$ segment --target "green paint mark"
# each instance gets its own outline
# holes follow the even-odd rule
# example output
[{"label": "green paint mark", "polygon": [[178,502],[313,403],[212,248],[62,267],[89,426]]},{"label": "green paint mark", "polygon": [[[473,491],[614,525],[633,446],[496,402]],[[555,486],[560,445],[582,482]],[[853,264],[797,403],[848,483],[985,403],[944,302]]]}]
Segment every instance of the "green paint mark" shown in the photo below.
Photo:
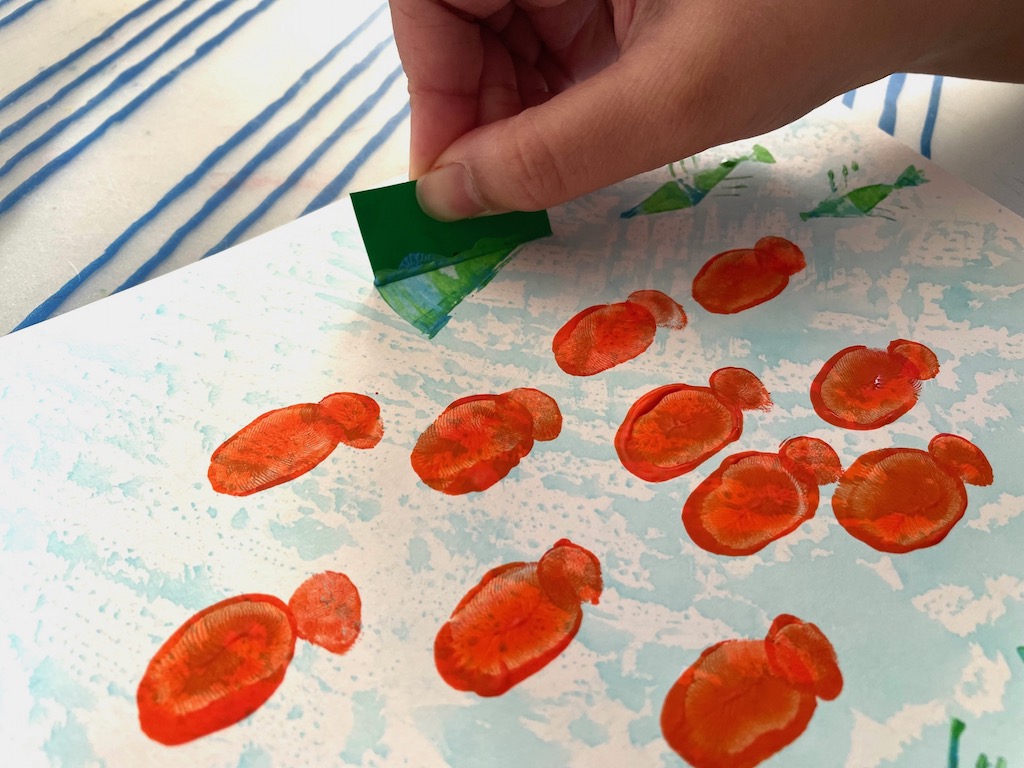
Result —
[{"label": "green paint mark", "polygon": [[[775,159],[767,149],[759,145],[755,145],[750,154],[727,160],[713,168],[694,173],[690,182],[676,174],[672,164],[668,167],[673,180],[665,183],[638,205],[622,213],[621,217],[626,218],[694,207],[700,203],[715,187],[723,181],[743,162],[753,162],[775,164]],[[686,172],[682,160],[680,166],[681,172]]]},{"label": "green paint mark", "polygon": [[[948,768],[959,768],[960,742],[967,725],[957,718],[953,718],[950,727],[950,740],[948,758]],[[973,768],[1007,768],[1007,760],[1000,756],[993,765],[986,753],[981,753],[975,763]]]},{"label": "green paint mark", "polygon": [[859,171],[859,165],[856,161],[852,161],[850,165],[851,171],[855,172]]},{"label": "green paint mark", "polygon": [[965,723],[957,718],[953,718],[951,722],[950,731],[950,741],[948,757],[948,768],[959,768],[960,739],[966,727]]},{"label": "green paint mark", "polygon": [[813,210],[800,213],[800,218],[805,221],[812,218],[833,217],[843,218],[873,215],[872,211],[894,191],[907,187],[918,186],[928,182],[922,171],[911,165],[906,168],[893,184],[873,184],[857,188],[837,197],[834,181],[834,174],[830,171],[830,184],[833,194],[819,202]]},{"label": "green paint mark", "polygon": [[[402,184],[354,193],[352,199],[357,221],[375,278],[375,283],[389,305],[401,316],[431,337],[448,321],[448,313],[470,293],[486,285],[520,245],[552,234],[547,212],[518,212],[453,222],[440,222],[426,215],[416,200],[414,181]],[[438,279],[430,279],[440,271],[446,273]]]},{"label": "green paint mark", "polygon": [[1024,646],[1018,646],[1017,649],[1018,656],[1020,657],[1023,662],[1024,660]]},{"label": "green paint mark", "polygon": [[827,173],[828,182],[830,189],[833,193],[839,192],[837,186],[835,182],[835,175],[834,171],[830,169]]}]

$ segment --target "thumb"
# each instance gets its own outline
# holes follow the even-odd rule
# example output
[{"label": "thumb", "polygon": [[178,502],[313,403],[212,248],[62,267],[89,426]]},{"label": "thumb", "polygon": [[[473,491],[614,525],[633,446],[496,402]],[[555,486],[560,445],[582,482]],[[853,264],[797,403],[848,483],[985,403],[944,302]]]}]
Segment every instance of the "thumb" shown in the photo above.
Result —
[{"label": "thumb", "polygon": [[673,89],[660,66],[664,59],[630,55],[538,106],[532,107],[514,116],[478,128],[455,141],[417,183],[417,197],[425,211],[439,220],[456,220],[489,213],[548,208],[705,148],[694,141],[681,140],[675,127],[682,124],[686,98]]}]

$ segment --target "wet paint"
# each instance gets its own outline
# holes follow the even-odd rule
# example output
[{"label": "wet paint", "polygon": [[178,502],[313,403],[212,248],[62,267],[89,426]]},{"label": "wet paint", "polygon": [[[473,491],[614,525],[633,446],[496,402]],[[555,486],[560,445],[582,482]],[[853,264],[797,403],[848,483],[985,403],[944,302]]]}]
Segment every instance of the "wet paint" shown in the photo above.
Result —
[{"label": "wet paint", "polygon": [[752,554],[793,531],[815,515],[819,501],[818,486],[835,482],[842,472],[839,457],[826,442],[810,437],[796,437],[783,443],[778,453],[744,452],[729,457],[691,493],[683,508],[682,518],[685,529],[695,544],[705,550],[719,555],[740,556]]},{"label": "wet paint", "polygon": [[330,395],[319,402],[294,405],[263,414],[227,440],[213,452],[208,473],[209,482],[216,492],[237,496],[246,496],[297,478],[317,466],[342,443],[354,448],[365,449],[374,447],[382,437],[383,429],[378,405],[372,398],[360,394],[344,392]]},{"label": "wet paint", "polygon": [[663,386],[644,395],[630,408],[615,437],[615,447],[623,466],[637,477],[654,482],[662,482],[690,471],[729,444],[737,440],[742,433],[743,411],[752,409],[769,410],[772,404],[769,394],[755,374],[741,368],[724,368],[713,372],[707,387],[678,384]]},{"label": "wet paint", "polygon": [[274,595],[248,594],[226,599],[195,614],[162,645],[150,662],[139,685],[136,697],[141,728],[147,736],[165,745],[182,744],[233,725],[256,711],[278,688],[293,657],[298,636],[340,655],[349,649],[360,632],[359,594],[345,574],[326,572],[307,579],[286,605]]},{"label": "wet paint", "polygon": [[805,254],[795,244],[781,237],[763,237],[750,249],[729,250],[712,257],[695,276],[692,287],[693,298],[707,311],[719,314],[733,314],[761,304],[777,296],[787,287],[790,277],[806,268]]},{"label": "wet paint", "polygon": [[818,627],[786,614],[777,616],[764,640],[732,640],[721,642],[704,651],[668,691],[661,713],[661,730],[670,747],[694,768],[752,768],[787,747],[805,731],[814,713],[819,698],[830,702],[842,692],[843,680],[832,645]]},{"label": "wet paint", "polygon": [[940,372],[937,357],[929,348],[916,342],[898,339],[891,342],[885,350],[858,346],[843,349],[826,362],[812,383],[810,391],[811,402],[817,414],[830,424],[848,429],[861,430],[875,429],[893,422],[912,408],[918,400],[922,381],[934,378]]},{"label": "wet paint", "polygon": [[427,486],[450,495],[484,491],[505,477],[532,449],[535,441],[547,441],[555,439],[561,431],[562,417],[556,402],[549,396],[537,389],[521,388],[497,395],[489,394],[466,397],[453,402],[419,437],[411,455],[411,463],[415,472]]},{"label": "wet paint", "polygon": [[[673,176],[672,180],[664,184],[638,205],[621,214],[621,218],[631,218],[637,216],[695,207],[732,174],[736,167],[745,162],[775,164],[775,159],[767,149],[759,145],[755,145],[749,154],[727,160],[713,168],[698,172],[692,175],[692,179],[677,176],[674,169],[674,164],[670,164],[669,169]],[[742,184],[729,187],[729,194],[738,194],[732,190],[745,188]],[[685,164],[680,162],[680,168],[685,172]]]},{"label": "wet paint", "polygon": [[978,447],[960,436],[941,433],[932,439],[926,451],[907,448],[890,448],[872,451],[858,458],[841,477],[832,499],[832,507],[838,521],[850,534],[877,550],[892,553],[904,553],[936,545],[942,541],[964,514],[967,504],[966,483],[981,486],[989,485],[994,481],[991,465]]},{"label": "wet paint", "polygon": [[272,695],[282,681],[293,655],[296,638],[295,621],[287,606],[274,596],[251,594],[225,600],[198,613],[175,632],[153,657],[138,688],[137,701],[141,728],[150,738],[167,745],[181,744],[229,726],[253,713]]},{"label": "wet paint", "polygon": [[500,695],[546,666],[568,646],[578,632],[583,617],[582,602],[598,604],[603,587],[600,564],[595,554],[562,538],[535,563],[510,563],[491,570],[462,599],[436,637],[434,648],[435,663],[440,676],[453,688],[487,697]]},{"label": "wet paint", "polygon": [[[861,217],[881,214],[876,212],[877,206],[894,192],[904,188],[922,185],[928,181],[920,169],[910,164],[893,183],[873,184],[856,188],[843,194],[839,194],[834,181],[834,174],[830,173],[830,185],[833,194],[823,200],[812,210],[800,213],[800,218],[805,221],[813,218],[834,217],[844,218],[851,217]],[[881,217],[892,219],[891,215]]]},{"label": "wet paint", "polygon": [[287,604],[296,620],[296,636],[336,654],[342,654],[348,651],[357,639],[361,630],[361,602],[358,590],[348,577],[342,573],[328,571],[309,577],[294,593]]},{"label": "wet paint", "polygon": [[557,363],[564,372],[576,376],[589,376],[611,368],[636,357],[644,352],[653,341],[658,326],[679,329],[685,327],[687,320],[683,307],[661,291],[644,290],[632,293],[625,302],[589,307],[571,318],[554,336],[552,348]]}]

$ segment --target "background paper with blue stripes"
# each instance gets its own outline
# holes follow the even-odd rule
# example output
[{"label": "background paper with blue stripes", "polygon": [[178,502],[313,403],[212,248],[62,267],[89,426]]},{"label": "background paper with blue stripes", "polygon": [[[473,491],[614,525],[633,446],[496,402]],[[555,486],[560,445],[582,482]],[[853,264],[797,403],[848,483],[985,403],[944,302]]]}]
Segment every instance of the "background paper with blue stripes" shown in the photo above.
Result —
[{"label": "background paper with blue stripes", "polygon": [[[27,326],[210,255],[326,204],[348,190],[373,186],[403,175],[406,169],[408,124],[407,98],[385,3],[365,0],[0,0],[0,327],[0,333]],[[940,162],[1011,209],[1024,213],[1024,88],[913,75],[896,75],[843,97],[845,103],[909,145]]]}]

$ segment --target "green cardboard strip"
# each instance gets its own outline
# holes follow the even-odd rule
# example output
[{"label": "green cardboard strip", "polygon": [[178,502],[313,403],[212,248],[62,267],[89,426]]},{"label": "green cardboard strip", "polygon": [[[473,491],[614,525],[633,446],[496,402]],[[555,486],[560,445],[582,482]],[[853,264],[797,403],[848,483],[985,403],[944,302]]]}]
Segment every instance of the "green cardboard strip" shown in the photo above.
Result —
[{"label": "green cardboard strip", "polygon": [[487,284],[519,245],[552,234],[546,211],[526,213],[517,212],[454,222],[439,222],[426,215],[416,201],[414,181],[351,194],[358,224],[379,291],[397,313],[431,338],[450,319],[448,313],[470,293]]}]

